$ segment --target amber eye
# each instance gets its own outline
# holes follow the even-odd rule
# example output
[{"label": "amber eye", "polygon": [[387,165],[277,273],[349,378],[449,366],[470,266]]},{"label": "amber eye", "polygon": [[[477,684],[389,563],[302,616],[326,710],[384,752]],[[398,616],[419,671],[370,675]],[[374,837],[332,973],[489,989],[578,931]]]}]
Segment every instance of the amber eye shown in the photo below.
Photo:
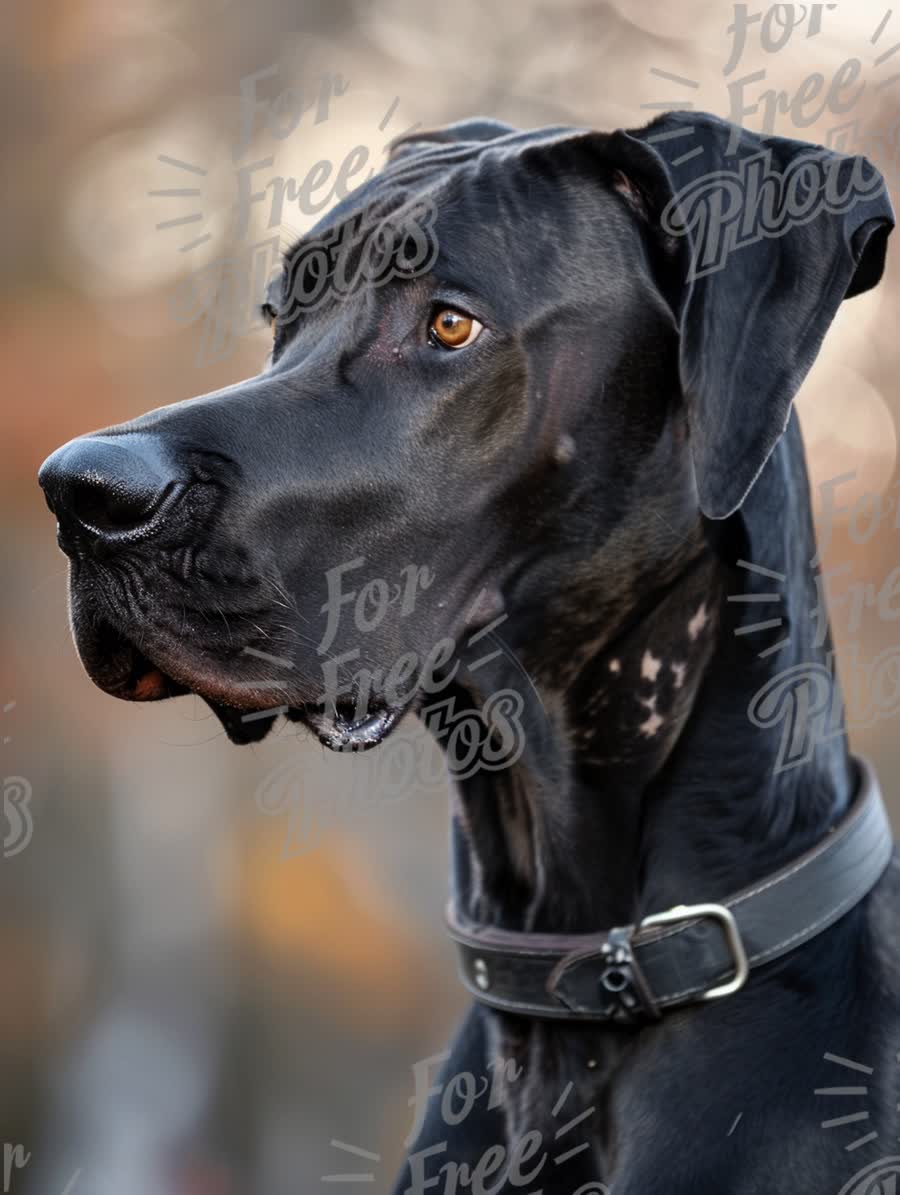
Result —
[{"label": "amber eye", "polygon": [[439,311],[433,318],[429,327],[429,336],[432,342],[450,349],[457,349],[465,347],[474,342],[484,327],[478,320],[452,308],[447,308]]}]

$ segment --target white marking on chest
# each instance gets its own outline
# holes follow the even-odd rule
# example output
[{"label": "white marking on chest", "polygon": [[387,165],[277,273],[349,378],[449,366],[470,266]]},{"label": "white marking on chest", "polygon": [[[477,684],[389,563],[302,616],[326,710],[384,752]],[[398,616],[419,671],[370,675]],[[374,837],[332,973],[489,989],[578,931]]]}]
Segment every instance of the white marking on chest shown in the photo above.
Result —
[{"label": "white marking on chest", "polygon": [[688,630],[689,636],[692,641],[696,639],[699,634],[707,624],[709,619],[705,603],[702,603],[695,614],[690,620],[688,624]]},{"label": "white marking on chest", "polygon": [[663,723],[663,719],[656,711],[656,705],[657,697],[654,695],[647,699],[640,699],[640,703],[649,711],[649,715],[645,721],[640,724],[638,728],[641,734],[649,738],[655,736]]},{"label": "white marking on chest", "polygon": [[684,682],[686,673],[686,663],[676,662],[670,665],[674,678],[674,687],[676,690],[681,688]]},{"label": "white marking on chest", "polygon": [[649,650],[644,652],[641,663],[641,677],[652,682],[655,682],[662,664],[661,660],[654,657]]},{"label": "white marking on chest", "polygon": [[663,718],[654,711],[639,727],[640,732],[646,737],[650,738],[656,735],[663,723]]},{"label": "white marking on chest", "polygon": [[609,662],[609,671],[615,674],[619,674],[621,671],[621,662],[617,659],[611,659]]}]

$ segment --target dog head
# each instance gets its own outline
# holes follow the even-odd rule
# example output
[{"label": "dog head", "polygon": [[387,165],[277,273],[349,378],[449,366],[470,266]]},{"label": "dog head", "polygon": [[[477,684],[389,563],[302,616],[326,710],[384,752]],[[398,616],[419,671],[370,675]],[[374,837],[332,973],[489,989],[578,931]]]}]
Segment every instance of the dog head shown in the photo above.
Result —
[{"label": "dog head", "polygon": [[272,719],[256,716],[276,705],[308,722],[329,746],[371,746],[451,674],[461,639],[509,613],[511,636],[538,637],[555,595],[589,564],[610,579],[603,601],[611,625],[645,577],[664,574],[700,517],[722,519],[738,509],[785,427],[792,400],[842,299],[878,282],[892,216],[881,178],[867,162],[781,138],[762,139],[711,117],[670,113],[642,129],[609,134],[558,128],[523,133],[491,121],[467,122],[400,140],[383,171],[348,196],[287,254],[262,310],[273,326],[273,351],[259,376],[67,443],[46,461],[39,476],[70,563],[71,615],[79,654],[91,679],[114,696],[145,701],[193,690],[213,705],[235,742],[261,738]]}]

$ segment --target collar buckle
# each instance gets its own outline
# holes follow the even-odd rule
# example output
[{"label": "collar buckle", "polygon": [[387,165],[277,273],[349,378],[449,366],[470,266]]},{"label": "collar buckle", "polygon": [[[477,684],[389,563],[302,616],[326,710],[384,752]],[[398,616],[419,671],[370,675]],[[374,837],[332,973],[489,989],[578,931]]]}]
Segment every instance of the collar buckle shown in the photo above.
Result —
[{"label": "collar buckle", "polygon": [[680,905],[659,913],[645,916],[637,928],[637,933],[654,927],[675,924],[693,920],[713,919],[719,924],[731,953],[734,966],[734,974],[730,981],[711,987],[696,996],[698,1000],[707,1001],[714,1000],[734,994],[744,986],[749,976],[750,970],[748,958],[737,923],[732,913],[725,905],[710,903],[692,905]]}]

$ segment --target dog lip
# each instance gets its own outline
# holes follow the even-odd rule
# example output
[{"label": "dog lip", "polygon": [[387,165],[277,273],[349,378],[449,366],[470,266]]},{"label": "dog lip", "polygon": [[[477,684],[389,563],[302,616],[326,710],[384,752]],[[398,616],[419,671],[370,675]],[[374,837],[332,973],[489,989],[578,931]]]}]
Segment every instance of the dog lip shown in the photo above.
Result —
[{"label": "dog lip", "polygon": [[205,671],[198,662],[191,663],[185,659],[183,650],[164,646],[157,635],[148,649],[138,648],[131,636],[105,615],[97,615],[95,606],[89,613],[81,606],[76,606],[73,612],[73,630],[77,653],[87,675],[95,685],[108,695],[127,701],[154,701],[193,693],[205,700],[215,710],[234,711],[234,718],[241,719],[246,713],[262,716],[276,705],[276,700],[253,690],[242,682],[231,682],[224,673]]},{"label": "dog lip", "polygon": [[361,718],[355,720],[339,708],[328,710],[323,706],[304,708],[301,712],[302,717],[324,745],[335,751],[365,751],[379,745],[394,729],[410,708],[411,702],[398,706],[383,706]]},{"label": "dog lip", "polygon": [[91,680],[104,692],[119,699],[133,701],[155,701],[187,692],[186,688],[163,671],[110,622],[102,618],[92,622],[89,635],[82,629],[76,631],[76,645],[80,659]]}]

